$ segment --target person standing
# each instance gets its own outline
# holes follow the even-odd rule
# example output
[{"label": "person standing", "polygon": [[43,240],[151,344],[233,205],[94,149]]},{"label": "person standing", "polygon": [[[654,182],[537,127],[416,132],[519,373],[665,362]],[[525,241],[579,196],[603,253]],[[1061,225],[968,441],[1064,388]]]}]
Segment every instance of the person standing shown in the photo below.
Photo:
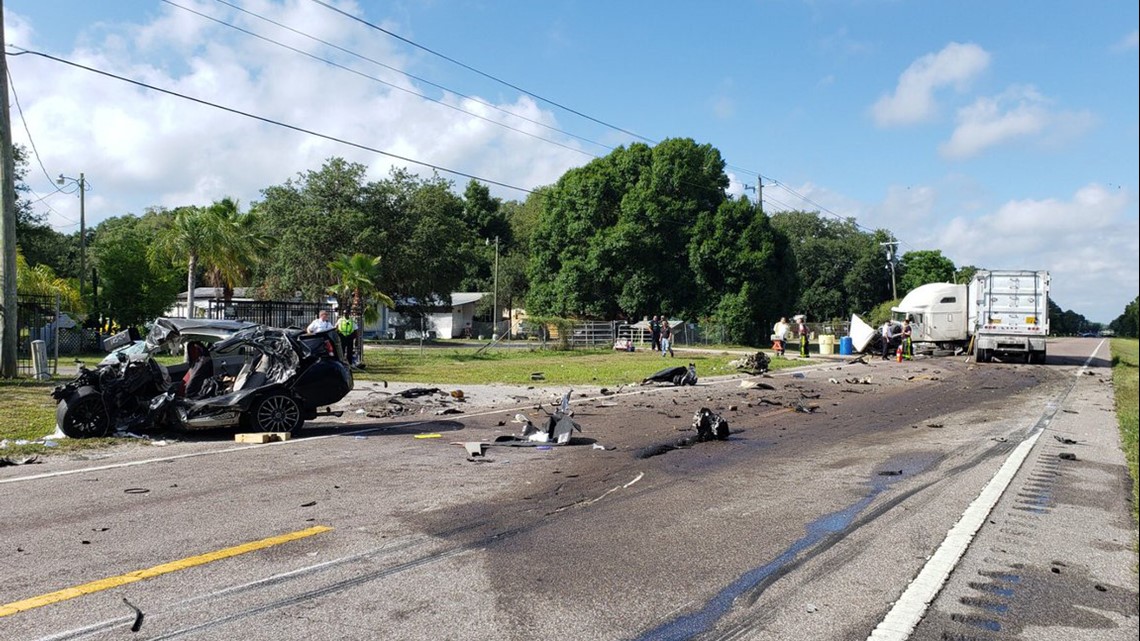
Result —
[{"label": "person standing", "polygon": [[786,342],[790,328],[788,323],[786,317],[781,317],[779,321],[773,326],[773,346],[776,356],[783,357],[785,353]]},{"label": "person standing", "polygon": [[313,334],[324,332],[332,329],[335,327],[329,319],[329,310],[319,310],[318,317],[309,324],[306,329],[306,333]]},{"label": "person standing", "polygon": [[654,315],[652,319],[649,322],[649,326],[651,335],[652,347],[653,351],[659,351],[661,348],[661,333],[662,325],[660,316]]},{"label": "person standing", "polygon": [[891,344],[894,338],[892,322],[888,319],[884,323],[880,329],[880,333],[882,345],[882,360],[888,360],[889,358]]},{"label": "person standing", "polygon": [[660,338],[660,346],[662,358],[664,357],[667,351],[670,357],[674,357],[671,339],[672,332],[670,324],[667,318],[663,318],[661,323]]},{"label": "person standing", "polygon": [[912,333],[912,328],[910,324],[909,318],[903,320],[902,329],[902,347],[904,360],[913,360]]},{"label": "person standing", "polygon": [[337,322],[336,327],[340,340],[345,359],[350,366],[354,366],[357,362],[356,356],[357,328],[355,323],[347,313],[339,317]]},{"label": "person standing", "polygon": [[803,358],[810,358],[808,347],[809,335],[809,330],[806,324],[806,315],[799,315],[797,318],[797,331],[799,336],[800,352],[800,356]]}]

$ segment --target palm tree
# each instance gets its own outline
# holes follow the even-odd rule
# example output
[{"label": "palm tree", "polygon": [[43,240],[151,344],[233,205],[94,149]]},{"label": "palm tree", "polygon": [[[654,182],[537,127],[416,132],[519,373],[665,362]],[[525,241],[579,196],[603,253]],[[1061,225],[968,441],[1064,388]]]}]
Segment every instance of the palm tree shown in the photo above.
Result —
[{"label": "palm tree", "polygon": [[211,208],[190,207],[177,208],[171,225],[160,231],[149,251],[149,255],[152,260],[168,260],[177,264],[185,261],[187,265],[187,299],[186,318],[192,318],[194,310],[194,293],[196,282],[196,275],[200,261],[216,265],[215,255],[216,249],[225,245],[224,233],[220,215]]},{"label": "palm tree", "polygon": [[393,309],[394,303],[389,296],[379,291],[376,283],[380,275],[379,265],[381,260],[380,256],[370,258],[361,252],[351,256],[343,255],[329,263],[329,267],[338,280],[331,290],[341,302],[351,299],[350,314],[356,320],[358,327],[362,325],[361,321],[374,322],[378,315],[374,303],[379,303]]},{"label": "palm tree", "polygon": [[80,311],[83,309],[83,301],[76,286],[67,280],[56,275],[53,269],[45,264],[30,266],[22,253],[17,249],[16,260],[16,279],[17,291],[22,294],[49,296],[59,295],[69,309]]},{"label": "palm tree", "polygon": [[271,243],[270,238],[260,232],[259,216],[254,209],[244,215],[239,212],[237,202],[231,198],[227,197],[212,204],[209,209],[218,219],[221,243],[210,252],[208,269],[205,276],[208,282],[216,288],[222,289],[224,299],[227,304],[232,299],[234,287],[248,278],[251,267],[263,256]]}]

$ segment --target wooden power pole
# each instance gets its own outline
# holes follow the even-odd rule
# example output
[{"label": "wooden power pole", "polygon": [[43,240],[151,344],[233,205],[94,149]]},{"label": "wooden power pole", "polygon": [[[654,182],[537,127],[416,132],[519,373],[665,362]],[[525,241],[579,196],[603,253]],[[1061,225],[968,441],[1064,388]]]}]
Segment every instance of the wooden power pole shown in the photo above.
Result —
[{"label": "wooden power pole", "polygon": [[0,244],[2,251],[0,258],[0,378],[14,378],[17,374],[17,301],[16,278],[16,205],[14,178],[14,165],[9,107],[6,56],[6,46],[3,35],[3,2],[0,0],[0,95],[2,99],[0,106],[0,176]]}]

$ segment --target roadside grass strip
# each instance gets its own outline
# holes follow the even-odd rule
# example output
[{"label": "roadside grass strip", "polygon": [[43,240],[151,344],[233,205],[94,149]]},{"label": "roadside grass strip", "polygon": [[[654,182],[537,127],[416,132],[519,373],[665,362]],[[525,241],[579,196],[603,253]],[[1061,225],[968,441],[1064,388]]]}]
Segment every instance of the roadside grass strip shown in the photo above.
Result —
[{"label": "roadside grass strip", "polygon": [[263,539],[186,558],[131,572],[90,582],[3,605],[0,605],[0,617],[6,616],[128,584],[169,573],[240,555],[245,553],[267,548],[330,531],[334,528],[326,526],[315,526],[306,529]]}]

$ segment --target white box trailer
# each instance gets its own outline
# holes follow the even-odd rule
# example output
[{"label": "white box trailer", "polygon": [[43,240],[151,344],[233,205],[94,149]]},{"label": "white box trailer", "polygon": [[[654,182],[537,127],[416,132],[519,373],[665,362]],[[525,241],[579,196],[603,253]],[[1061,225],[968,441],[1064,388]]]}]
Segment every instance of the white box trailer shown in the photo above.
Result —
[{"label": "white box trailer", "polygon": [[1019,357],[1030,363],[1044,363],[1046,354],[1046,339],[1049,330],[1048,303],[1050,277],[1047,271],[1011,270],[990,270],[977,272],[970,287],[971,303],[976,309],[976,323],[973,337],[975,362],[990,362],[995,355],[1007,357]]}]

